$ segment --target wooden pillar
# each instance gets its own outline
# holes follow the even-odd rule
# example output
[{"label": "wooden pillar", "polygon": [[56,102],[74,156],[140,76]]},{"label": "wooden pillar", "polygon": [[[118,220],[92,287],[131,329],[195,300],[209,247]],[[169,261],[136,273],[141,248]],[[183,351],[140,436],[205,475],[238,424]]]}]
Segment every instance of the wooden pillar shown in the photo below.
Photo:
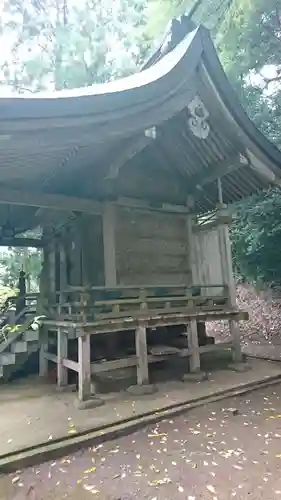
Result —
[{"label": "wooden pillar", "polygon": [[196,284],[196,264],[195,260],[194,243],[193,224],[194,226],[193,214],[189,214],[187,217],[187,228],[188,250],[188,256],[190,273],[191,281],[191,285],[198,284],[197,282]]},{"label": "wooden pillar", "polygon": [[117,285],[116,259],[115,236],[115,212],[117,208],[114,204],[107,202],[104,207],[103,218],[103,238],[104,260],[104,264],[105,286],[109,287]]},{"label": "wooden pillar", "polygon": [[73,226],[71,236],[72,236],[71,249],[71,284],[75,286],[82,286],[82,251],[81,234],[79,225],[81,221],[77,220]]},{"label": "wooden pillar", "polygon": [[40,329],[40,334],[39,339],[40,339],[39,360],[39,376],[42,377],[46,377],[48,374],[48,361],[45,356],[45,353],[48,352],[48,330],[44,327]]},{"label": "wooden pillar", "polygon": [[[116,259],[115,223],[115,212],[118,208],[114,204],[107,202],[105,204],[102,219],[103,242],[104,262],[104,282],[106,287],[112,287],[116,286],[117,282]],[[116,357],[116,353],[118,349],[118,334],[112,333],[112,334],[105,336],[105,341],[107,353],[108,356],[113,359]]]},{"label": "wooden pillar", "polygon": [[67,333],[63,331],[60,327],[58,330],[57,337],[57,359],[58,357],[57,364],[57,383],[58,387],[63,387],[67,386],[68,382],[68,368],[64,367],[62,363],[63,359],[67,359],[68,353],[68,340]]},{"label": "wooden pillar", "polygon": [[55,294],[56,290],[56,265],[55,261],[56,251],[56,243],[54,239],[50,242],[48,252],[48,261],[49,281],[49,289],[51,294]]},{"label": "wooden pillar", "polygon": [[147,350],[147,346],[146,327],[142,325],[139,325],[135,332],[136,357],[137,355],[137,381],[138,385],[150,384],[149,383],[148,360]]},{"label": "wooden pillar", "polygon": [[241,339],[240,330],[238,325],[237,322],[232,319],[233,320],[229,320],[229,328],[232,339],[233,344],[232,349],[232,357],[234,362],[237,363],[241,362],[243,358],[242,359],[241,343]]},{"label": "wooden pillar", "polygon": [[[189,264],[191,280],[191,285],[199,285],[198,281],[196,265],[196,260],[194,240],[195,236],[193,231],[194,225],[194,216],[191,212],[187,217],[187,230],[188,240],[189,260]],[[188,201],[189,208],[191,211],[194,205],[194,201],[191,197]],[[201,325],[201,331],[205,331],[205,340],[207,338],[206,331],[206,327],[204,322],[202,322],[203,328]],[[198,322],[196,327],[197,331],[197,340],[198,338],[198,329],[200,326]],[[200,359],[199,361],[199,370],[200,368]],[[207,339],[203,343],[207,343]]]},{"label": "wooden pillar", "polygon": [[188,335],[188,346],[190,350],[191,348],[191,355],[189,356],[189,360],[190,372],[192,373],[200,371],[200,358],[199,345],[198,338],[197,323],[196,319],[192,319],[189,324],[188,327],[187,331]]},{"label": "wooden pillar", "polygon": [[47,247],[43,247],[43,256],[41,266],[40,278],[39,287],[40,295],[37,301],[37,309],[36,311],[39,315],[48,313],[48,304],[50,291],[49,282],[49,257]]},{"label": "wooden pillar", "polygon": [[84,401],[88,400],[91,396],[91,367],[90,344],[90,334],[86,334],[78,337],[78,361],[79,365],[78,380],[78,398],[80,401]]},{"label": "wooden pillar", "polygon": [[[219,228],[218,227],[219,243],[222,269],[222,273],[224,284],[228,285],[229,299],[229,305],[234,308],[236,307],[236,286],[233,271],[232,261],[231,246],[229,231],[229,228],[227,224],[221,224]],[[229,327],[233,342],[233,360],[236,362],[240,362],[242,360],[240,332],[236,321],[230,319],[229,323]],[[219,215],[223,215],[224,216],[228,214],[226,206],[219,211]]]},{"label": "wooden pillar", "polygon": [[64,241],[61,241],[59,246],[60,258],[60,290],[65,290],[67,286],[67,278],[66,259],[66,250]]}]

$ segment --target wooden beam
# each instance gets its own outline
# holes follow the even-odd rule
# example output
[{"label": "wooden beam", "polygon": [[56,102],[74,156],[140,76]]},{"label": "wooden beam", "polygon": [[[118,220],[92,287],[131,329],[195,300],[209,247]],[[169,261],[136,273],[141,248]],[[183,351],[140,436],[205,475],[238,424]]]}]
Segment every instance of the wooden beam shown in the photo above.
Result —
[{"label": "wooden beam", "polygon": [[79,363],[69,359],[62,359],[62,362],[63,366],[67,368],[76,372],[79,372]]},{"label": "wooden beam", "polygon": [[213,182],[218,178],[222,178],[229,173],[238,169],[241,167],[245,166],[245,163],[241,162],[241,157],[240,152],[217,163],[210,165],[207,169],[203,169],[201,173],[197,175],[191,183],[188,188],[188,193],[194,193],[195,189],[200,189],[209,184]]},{"label": "wooden beam", "polygon": [[20,190],[1,188],[0,191],[0,204],[7,204],[23,206],[36,207],[65,211],[75,211],[97,215],[102,214],[102,203],[88,198],[80,198],[61,195],[36,192],[37,193]]},{"label": "wooden beam", "polygon": [[28,248],[43,248],[44,244],[43,240],[39,239],[23,238],[19,238],[15,237],[13,238],[2,238],[0,241],[0,247],[3,246],[22,248],[30,247]]},{"label": "wooden beam", "polygon": [[127,146],[122,146],[120,152],[117,156],[115,160],[110,164],[109,169],[108,176],[107,174],[106,180],[112,180],[117,178],[120,170],[125,163],[131,159],[137,154],[139,153],[154,140],[152,137],[147,137],[144,132],[143,136],[133,137],[128,141]]},{"label": "wooden beam", "polygon": [[224,225],[229,226],[232,222],[232,217],[229,213],[229,215],[219,215],[216,219],[201,225],[194,225],[193,229],[193,233],[197,233],[205,231],[210,231],[213,229],[217,228],[222,225]]},{"label": "wooden beam", "polygon": [[50,361],[54,363],[57,363],[58,361],[58,356],[54,354],[49,352],[45,352],[44,357],[45,355],[45,359]]},{"label": "wooden beam", "polygon": [[189,210],[187,206],[183,205],[178,205],[162,202],[156,205],[149,201],[148,200],[131,198],[129,197],[119,197],[115,204],[118,206],[138,209],[142,209],[154,212],[174,213],[179,214],[186,214]]}]

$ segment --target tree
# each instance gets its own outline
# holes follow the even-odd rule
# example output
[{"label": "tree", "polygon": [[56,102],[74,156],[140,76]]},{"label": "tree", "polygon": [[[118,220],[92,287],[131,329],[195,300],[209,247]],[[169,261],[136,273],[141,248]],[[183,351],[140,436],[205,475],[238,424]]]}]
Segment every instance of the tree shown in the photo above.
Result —
[{"label": "tree", "polygon": [[[157,0],[158,9],[164,5],[168,6],[169,16],[177,15],[181,12],[192,12],[192,19],[198,24],[203,23],[212,31],[219,55],[228,77],[247,113],[261,131],[281,149],[281,0],[184,0]],[[273,189],[265,193],[261,193],[236,205],[236,217],[232,229],[234,261],[237,272],[250,281],[281,284],[281,267],[278,249],[281,242],[281,193],[279,189]]]},{"label": "tree", "polygon": [[280,129],[281,121],[281,0],[234,0],[217,35],[217,42],[222,62],[229,78],[246,110],[257,126],[271,140],[281,147]]},{"label": "tree", "polygon": [[149,46],[149,39],[141,32],[145,22],[144,3],[137,0],[120,0],[116,3],[109,0],[81,0],[77,2],[70,0],[6,0],[4,4],[1,29],[10,49],[2,63],[2,85],[7,85],[20,92],[80,87],[103,82],[134,72],[145,56]]},{"label": "tree", "polygon": [[37,291],[39,284],[39,277],[41,269],[41,253],[39,250],[26,248],[8,248],[2,255],[0,266],[0,280],[3,285],[9,287],[17,287],[19,278],[20,271],[24,271],[26,275],[27,287],[27,291]]},{"label": "tree", "polygon": [[[133,73],[145,58],[150,45],[148,36],[144,34],[143,27],[146,22],[145,1],[131,0],[120,0],[116,2],[109,0],[49,0],[4,0],[0,25],[2,39],[5,44],[4,56],[0,54],[0,84],[21,93],[88,86],[94,83],[100,83]],[[17,286],[19,272],[23,269],[28,276],[31,291],[36,286],[41,266],[40,252],[29,249],[7,249],[2,256],[0,267],[0,280],[5,284]]]},{"label": "tree", "polygon": [[248,281],[254,282],[258,284],[265,284],[281,286],[281,262],[279,249],[281,244],[281,198],[279,188],[269,190],[261,196],[258,194],[238,205],[235,220],[232,226],[232,242],[234,262],[235,269],[238,276],[246,277]]}]

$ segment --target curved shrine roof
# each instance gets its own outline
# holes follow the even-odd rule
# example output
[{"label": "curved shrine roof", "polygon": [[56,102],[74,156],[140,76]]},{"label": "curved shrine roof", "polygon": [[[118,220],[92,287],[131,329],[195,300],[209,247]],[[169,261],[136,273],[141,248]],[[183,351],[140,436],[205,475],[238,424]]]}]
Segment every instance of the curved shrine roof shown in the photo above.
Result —
[{"label": "curved shrine roof", "polygon": [[[217,177],[221,177],[224,202],[231,203],[275,183],[279,184],[281,176],[281,152],[259,132],[243,110],[223,71],[209,33],[205,28],[199,27],[168,49],[168,54],[160,48],[141,72],[117,81],[85,88],[22,96],[0,98],[0,193],[5,189],[8,197],[9,190],[53,194],[102,200],[108,197],[124,196],[145,199],[154,203],[185,204],[189,194],[194,196],[196,212],[201,213],[213,209],[217,202]],[[12,222],[18,231],[34,225],[32,202],[24,210],[14,206],[10,211]],[[0,209],[0,226],[6,216],[7,208],[4,204]]]}]

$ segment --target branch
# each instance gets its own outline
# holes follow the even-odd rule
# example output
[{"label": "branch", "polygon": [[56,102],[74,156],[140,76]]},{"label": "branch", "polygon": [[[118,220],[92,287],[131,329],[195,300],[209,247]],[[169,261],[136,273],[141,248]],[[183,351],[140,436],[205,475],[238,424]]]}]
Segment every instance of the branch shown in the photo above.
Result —
[{"label": "branch", "polygon": [[278,6],[276,8],[276,20],[280,30],[281,32],[281,16]]},{"label": "branch", "polygon": [[281,70],[276,76],[271,78],[265,77],[262,75],[262,77],[266,85],[267,86],[272,83],[277,82],[281,82]]}]

